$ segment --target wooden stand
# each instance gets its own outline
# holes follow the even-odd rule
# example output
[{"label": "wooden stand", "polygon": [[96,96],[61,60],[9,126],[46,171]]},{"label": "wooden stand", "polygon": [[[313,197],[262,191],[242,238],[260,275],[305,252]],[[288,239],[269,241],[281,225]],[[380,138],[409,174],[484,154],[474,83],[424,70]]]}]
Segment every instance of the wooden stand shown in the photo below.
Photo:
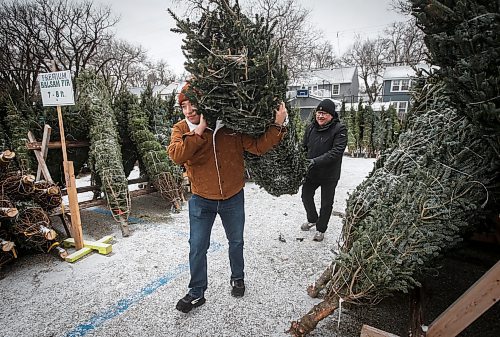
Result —
[{"label": "wooden stand", "polygon": [[[427,337],[453,337],[459,334],[500,299],[500,261],[499,261],[491,268],[474,284],[429,325],[427,332],[421,335]],[[360,337],[397,337],[397,336],[364,324],[361,331]]]},{"label": "wooden stand", "polygon": [[[68,230],[67,224],[64,218],[64,205],[61,205],[61,218],[64,226],[71,236],[71,238],[65,240],[63,243],[65,247],[75,246],[77,251],[65,257],[66,262],[74,262],[96,249],[101,254],[108,254],[112,251],[112,247],[109,243],[114,238],[111,236],[107,236],[96,242],[83,240],[82,229],[76,184],[73,162],[67,160],[66,146],[62,116],[61,107],[57,106],[58,115],[61,140],[60,145],[63,155],[63,164],[66,186],[66,190],[68,197],[71,223]],[[39,149],[33,149],[38,162],[37,180],[41,174],[44,176],[45,180],[51,182],[53,181],[51,177],[45,161],[47,155],[51,129],[49,125],[45,125],[42,143]],[[35,143],[36,139],[30,131],[27,137],[31,143]]]}]

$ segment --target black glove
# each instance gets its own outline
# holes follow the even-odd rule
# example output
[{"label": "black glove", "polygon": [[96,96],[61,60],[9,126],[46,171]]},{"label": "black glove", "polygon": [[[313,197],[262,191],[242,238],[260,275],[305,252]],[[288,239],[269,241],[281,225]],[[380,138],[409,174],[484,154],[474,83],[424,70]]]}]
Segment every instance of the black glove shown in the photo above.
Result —
[{"label": "black glove", "polygon": [[306,159],[307,161],[307,172],[309,172],[315,165],[315,160],[313,159]]}]

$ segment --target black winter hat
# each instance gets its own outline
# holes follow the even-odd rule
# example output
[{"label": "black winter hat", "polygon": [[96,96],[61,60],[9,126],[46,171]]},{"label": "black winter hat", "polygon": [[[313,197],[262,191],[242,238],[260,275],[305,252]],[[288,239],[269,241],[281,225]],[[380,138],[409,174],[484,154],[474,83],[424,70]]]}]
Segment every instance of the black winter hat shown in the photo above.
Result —
[{"label": "black winter hat", "polygon": [[319,103],[316,109],[316,111],[323,111],[335,117],[336,115],[335,108],[335,104],[332,100],[328,99],[325,99]]}]

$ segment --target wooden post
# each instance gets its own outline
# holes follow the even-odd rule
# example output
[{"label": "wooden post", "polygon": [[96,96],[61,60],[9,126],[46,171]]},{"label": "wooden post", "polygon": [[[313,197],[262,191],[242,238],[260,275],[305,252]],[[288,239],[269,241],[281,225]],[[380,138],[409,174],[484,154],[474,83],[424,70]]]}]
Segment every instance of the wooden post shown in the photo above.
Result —
[{"label": "wooden post", "polygon": [[69,202],[71,218],[71,222],[70,231],[73,238],[75,242],[75,248],[78,250],[83,248],[84,246],[82,230],[80,212],[76,187],[76,182],[73,163],[72,161],[67,161],[69,162],[65,162],[65,172],[68,172],[68,177],[66,181],[66,188]]},{"label": "wooden post", "polygon": [[[48,151],[48,144],[50,140],[51,128],[49,125],[45,124],[44,127],[43,137],[42,139],[41,150],[42,158],[43,158],[45,162],[47,157]],[[41,175],[42,171],[42,168],[39,164],[37,171],[36,177],[36,181],[40,180]],[[45,176],[45,179],[50,182],[53,182],[49,174],[49,177]]]},{"label": "wooden post", "polygon": [[451,337],[456,336],[493,305],[500,299],[500,261],[499,261],[489,270],[473,285],[459,298],[451,305],[437,318],[432,322],[428,329],[426,336],[429,337]]},{"label": "wooden post", "polygon": [[63,164],[66,186],[70,208],[71,220],[70,232],[75,241],[75,248],[78,250],[84,248],[83,240],[81,222],[78,202],[78,198],[76,190],[76,183],[74,175],[74,171],[73,162],[68,162],[67,157],[65,137],[64,127],[63,123],[61,107],[57,105],[57,109],[59,124],[59,128],[61,141],[61,145],[63,157]]},{"label": "wooden post", "polygon": [[[47,167],[45,162],[45,158],[43,156],[43,150],[35,150],[34,153],[37,159],[38,163],[38,173],[39,172],[43,173],[45,180],[51,183],[53,182],[49,171]],[[31,142],[37,141],[31,131],[28,131],[28,140]],[[37,176],[36,180],[38,180],[38,174],[37,172]]]}]

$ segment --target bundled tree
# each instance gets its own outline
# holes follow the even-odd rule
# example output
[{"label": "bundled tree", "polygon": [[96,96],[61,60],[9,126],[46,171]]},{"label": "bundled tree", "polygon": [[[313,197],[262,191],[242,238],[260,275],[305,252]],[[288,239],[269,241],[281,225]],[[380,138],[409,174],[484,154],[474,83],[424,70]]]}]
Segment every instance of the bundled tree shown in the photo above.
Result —
[{"label": "bundled tree", "polygon": [[355,109],[351,106],[350,110],[347,114],[346,119],[347,119],[346,123],[348,130],[348,140],[347,149],[351,156],[354,156],[357,148],[357,142],[356,133],[357,135],[356,129],[357,131],[355,120],[356,122],[356,115],[357,113]]},{"label": "bundled tree", "polygon": [[144,166],[148,176],[153,185],[160,193],[162,197],[172,204],[172,209],[178,211],[181,209],[182,197],[182,173],[179,167],[172,162],[165,149],[158,141],[155,136],[149,129],[148,115],[137,105],[131,107],[129,114],[129,124],[130,136],[138,151],[140,159]]},{"label": "bundled tree", "polygon": [[428,48],[436,63],[443,66],[436,82],[425,86],[417,97],[407,128],[399,137],[399,144],[386,154],[371,174],[348,199],[340,253],[316,283],[307,290],[314,297],[322,290],[326,292],[324,300],[298,321],[292,322],[290,333],[295,336],[303,336],[311,331],[319,321],[333,312],[341,300],[351,304],[375,303],[397,291],[406,292],[419,284],[420,273],[425,271],[437,257],[461,241],[463,234],[481,224],[491,213],[498,214],[500,190],[500,142],[498,136],[498,111],[500,103],[497,91],[493,90],[500,80],[500,58],[490,56],[499,54],[500,46],[498,35],[488,33],[498,31],[500,24],[498,17],[500,6],[497,2],[483,1],[434,1],[412,0],[414,14],[424,28]]},{"label": "bundled tree", "polygon": [[130,200],[128,188],[128,182],[123,169],[122,160],[115,117],[112,109],[109,95],[103,80],[90,71],[86,71],[81,73],[77,80],[81,89],[78,99],[78,105],[90,124],[90,138],[91,142],[89,156],[90,164],[103,191],[114,218],[120,223],[123,237],[130,235],[127,221],[130,210]]},{"label": "bundled tree", "polygon": [[12,97],[8,96],[6,105],[7,109],[4,119],[7,134],[6,135],[10,142],[8,143],[9,147],[17,154],[14,160],[18,169],[28,172],[32,169],[33,159],[26,146],[27,140],[28,142],[27,136],[29,129],[29,121],[33,117],[26,105],[21,102],[17,104],[13,101]]},{"label": "bundled tree", "polygon": [[122,90],[117,96],[113,104],[113,109],[117,122],[121,146],[121,150],[124,172],[126,177],[128,177],[133,169],[138,159],[137,149],[130,138],[128,124],[130,111],[134,108],[137,103],[137,98],[127,90]]},{"label": "bundled tree", "polygon": [[368,105],[364,107],[363,134],[363,140],[362,140],[365,157],[373,157],[374,155],[373,132],[375,124],[374,113],[372,107]]},{"label": "bundled tree", "polygon": [[[199,21],[181,20],[171,12],[179,27],[173,31],[186,34],[185,43],[182,48],[187,60],[185,64],[186,68],[193,76],[187,96],[198,107],[198,112],[203,114],[209,125],[214,128],[217,119],[226,126],[236,131],[257,136],[262,134],[274,122],[274,112],[285,97],[287,81],[286,67],[281,61],[279,48],[273,43],[273,32],[276,22],[271,23],[256,15],[254,22],[242,14],[238,2],[233,5],[227,0],[215,0],[211,2],[215,8],[203,10]],[[305,163],[300,154],[300,147],[297,142],[294,122],[292,118],[288,128],[287,139],[270,152],[259,158],[247,159],[247,165],[257,173],[253,177],[268,191],[276,195],[297,192],[305,171]],[[280,183],[286,180],[287,184]]]}]

